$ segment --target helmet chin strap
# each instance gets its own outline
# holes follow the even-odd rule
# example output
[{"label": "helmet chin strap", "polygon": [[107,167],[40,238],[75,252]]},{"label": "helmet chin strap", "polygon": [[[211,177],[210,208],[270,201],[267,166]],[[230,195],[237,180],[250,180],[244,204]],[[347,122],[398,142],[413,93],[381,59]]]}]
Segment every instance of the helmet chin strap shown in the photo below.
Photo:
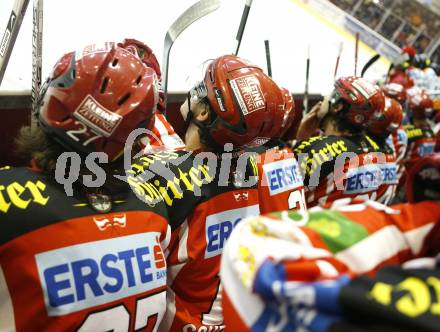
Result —
[{"label": "helmet chin strap", "polygon": [[204,123],[199,121],[195,118],[194,114],[191,110],[191,97],[189,92],[187,97],[188,103],[188,111],[184,126],[185,132],[187,131],[191,123],[195,124],[200,130],[200,137],[203,142],[207,143],[210,148],[221,151],[222,147],[214,140],[210,132],[210,131],[215,123],[215,121],[213,121],[208,125]]}]

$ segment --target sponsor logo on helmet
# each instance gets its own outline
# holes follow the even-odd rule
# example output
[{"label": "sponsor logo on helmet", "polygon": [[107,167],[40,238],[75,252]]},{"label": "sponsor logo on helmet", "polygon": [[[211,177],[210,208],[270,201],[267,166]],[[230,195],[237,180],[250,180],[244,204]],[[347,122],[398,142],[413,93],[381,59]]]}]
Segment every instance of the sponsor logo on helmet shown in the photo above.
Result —
[{"label": "sponsor logo on helmet", "polygon": [[258,147],[264,144],[270,140],[270,138],[262,137],[257,137],[249,143],[244,146],[248,148]]},{"label": "sponsor logo on helmet", "polygon": [[224,101],[223,96],[220,90],[216,88],[214,88],[214,90],[215,96],[219,105],[221,112],[226,112],[226,109],[224,105]]},{"label": "sponsor logo on helmet", "polygon": [[403,86],[401,84],[393,83],[389,83],[389,84],[385,86],[388,88],[390,92],[398,94],[399,93],[403,92],[404,90]]},{"label": "sponsor logo on helmet", "polygon": [[86,56],[93,53],[103,52],[107,52],[109,51],[116,46],[114,42],[103,42],[105,43],[100,43],[88,45],[83,48],[82,50],[79,50],[75,52],[75,56],[76,60],[78,60],[85,56]]},{"label": "sponsor logo on helmet", "polygon": [[367,99],[368,99],[372,96],[378,92],[376,86],[371,83],[370,82],[363,79],[359,79],[352,82],[353,87],[354,87]]},{"label": "sponsor logo on helmet", "polygon": [[265,109],[265,100],[262,92],[260,86],[258,79],[252,75],[248,75],[230,81],[230,84],[237,100],[244,115],[251,113],[260,109]]},{"label": "sponsor logo on helmet", "polygon": [[75,111],[73,114],[76,118],[91,128],[98,133],[104,135],[102,136],[108,137],[112,134],[121,121],[123,117],[119,115],[108,110],[101,105],[91,96],[87,94],[87,96]]}]

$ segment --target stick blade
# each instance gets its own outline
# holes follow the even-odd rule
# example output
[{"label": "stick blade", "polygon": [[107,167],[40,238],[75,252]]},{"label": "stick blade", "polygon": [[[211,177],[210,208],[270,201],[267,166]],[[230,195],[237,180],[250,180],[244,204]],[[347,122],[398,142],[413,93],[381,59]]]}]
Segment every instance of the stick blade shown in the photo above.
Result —
[{"label": "stick blade", "polygon": [[177,19],[170,27],[167,32],[164,40],[164,44],[162,66],[162,71],[164,75],[163,87],[165,95],[165,106],[166,104],[167,97],[168,75],[169,57],[171,48],[173,44],[176,39],[186,28],[199,19],[214,11],[218,9],[221,3],[221,0],[201,0],[194,4],[182,13]]},{"label": "stick blade", "polygon": [[199,19],[214,11],[218,9],[220,5],[220,0],[201,0],[194,4],[178,17],[178,18],[171,26],[167,32],[166,38],[174,42],[177,37],[190,25]]},{"label": "stick blade", "polygon": [[361,73],[361,77],[363,77],[366,71],[382,56],[380,54],[376,54],[366,63],[362,69]]}]

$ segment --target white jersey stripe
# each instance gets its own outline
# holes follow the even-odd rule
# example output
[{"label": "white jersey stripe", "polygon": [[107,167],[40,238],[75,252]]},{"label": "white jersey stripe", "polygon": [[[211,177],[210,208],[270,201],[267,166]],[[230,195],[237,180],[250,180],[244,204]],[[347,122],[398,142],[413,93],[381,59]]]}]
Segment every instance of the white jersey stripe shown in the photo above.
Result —
[{"label": "white jersey stripe", "polygon": [[425,241],[428,234],[432,229],[434,225],[433,222],[432,224],[428,224],[413,230],[404,233],[410,246],[412,253],[415,255],[419,254]]},{"label": "white jersey stripe", "polygon": [[185,220],[180,227],[179,238],[178,259],[179,262],[186,262],[188,258],[187,248],[188,236],[188,226],[187,219],[185,219]]},{"label": "white jersey stripe", "polygon": [[222,261],[220,270],[221,272],[222,287],[227,294],[234,307],[247,326],[252,326],[261,314],[265,307],[265,306],[260,297],[246,290],[241,280],[239,280],[239,274],[235,271],[231,262],[232,259],[227,256],[231,254],[230,251],[237,251],[238,249],[236,245],[240,243],[240,241],[233,240],[235,241],[228,241],[231,245],[227,245],[223,253]]},{"label": "white jersey stripe", "polygon": [[158,329],[158,331],[170,331],[176,312],[175,294],[174,293],[170,288],[171,287],[167,287],[167,296],[166,294],[167,302],[167,309]]},{"label": "white jersey stripe", "polygon": [[409,248],[407,241],[398,228],[394,225],[390,225],[379,230],[363,240],[355,244],[347,249],[336,254],[335,257],[344,263],[353,271],[357,273],[365,273],[377,267],[382,262],[392,257],[402,251]]}]

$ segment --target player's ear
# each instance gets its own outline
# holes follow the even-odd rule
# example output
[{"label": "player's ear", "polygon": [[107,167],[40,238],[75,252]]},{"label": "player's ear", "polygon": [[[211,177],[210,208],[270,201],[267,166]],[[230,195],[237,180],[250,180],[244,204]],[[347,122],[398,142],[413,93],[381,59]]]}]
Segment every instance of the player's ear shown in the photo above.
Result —
[{"label": "player's ear", "polygon": [[337,113],[343,109],[343,105],[342,103],[338,103],[334,105],[333,110],[336,114]]},{"label": "player's ear", "polygon": [[210,112],[209,107],[207,107],[204,105],[199,105],[197,113],[196,118],[199,122],[204,122],[208,120]]}]

